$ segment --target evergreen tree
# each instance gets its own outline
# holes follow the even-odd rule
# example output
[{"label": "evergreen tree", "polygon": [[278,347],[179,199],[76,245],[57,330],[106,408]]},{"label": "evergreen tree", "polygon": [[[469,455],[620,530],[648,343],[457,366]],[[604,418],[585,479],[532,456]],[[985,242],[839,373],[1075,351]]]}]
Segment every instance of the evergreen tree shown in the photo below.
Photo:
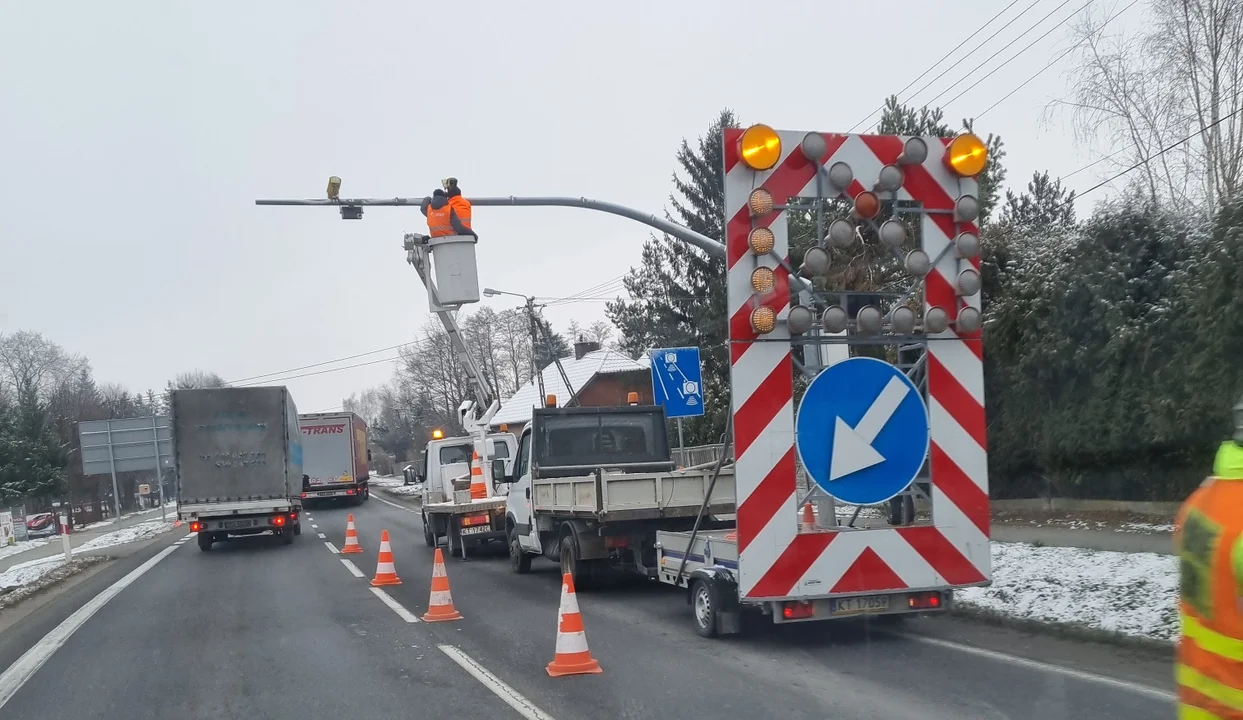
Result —
[{"label": "evergreen tree", "polygon": [[1062,186],[1060,179],[1051,179],[1047,172],[1035,172],[1025,191],[1017,195],[1008,189],[1001,219],[1003,223],[1025,231],[1040,231],[1056,227],[1072,227],[1076,222],[1074,206],[1075,192]]},{"label": "evergreen tree", "polygon": [[0,502],[13,502],[25,497],[56,495],[64,491],[64,459],[59,439],[35,388],[31,387],[21,391],[15,408],[0,413]]},{"label": "evergreen tree", "polygon": [[[685,429],[688,446],[718,442],[723,431],[729,402],[726,303],[723,280],[725,261],[667,235],[650,237],[643,246],[640,266],[631,269],[623,281],[630,298],[608,303],[605,313],[620,333],[619,348],[635,358],[654,347],[698,346],[701,354],[705,417],[686,420]],[[733,111],[723,110],[693,146],[684,139],[675,156],[680,171],[673,174],[674,191],[670,196],[671,211],[665,212],[668,219],[718,241],[723,238],[724,206],[723,130],[739,126]]]}]

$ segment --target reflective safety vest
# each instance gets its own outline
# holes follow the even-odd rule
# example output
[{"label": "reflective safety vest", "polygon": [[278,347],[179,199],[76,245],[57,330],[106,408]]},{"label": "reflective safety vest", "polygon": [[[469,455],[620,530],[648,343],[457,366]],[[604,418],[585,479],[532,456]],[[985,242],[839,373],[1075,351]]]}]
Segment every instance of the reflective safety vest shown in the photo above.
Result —
[{"label": "reflective safety vest", "polygon": [[1184,502],[1176,519],[1175,548],[1180,560],[1180,610],[1182,633],[1177,652],[1175,670],[1179,704],[1178,718],[1196,720],[1243,719],[1243,448],[1231,440],[1220,447],[1215,460],[1213,475]]},{"label": "reflective safety vest", "polygon": [[470,202],[459,195],[449,198],[449,205],[454,211],[460,221],[466,228],[471,229],[471,220],[472,208]]},{"label": "reflective safety vest", "polygon": [[451,208],[451,204],[447,204],[439,208],[429,206],[427,212],[427,219],[430,237],[438,237],[447,236],[455,234],[450,218]]}]

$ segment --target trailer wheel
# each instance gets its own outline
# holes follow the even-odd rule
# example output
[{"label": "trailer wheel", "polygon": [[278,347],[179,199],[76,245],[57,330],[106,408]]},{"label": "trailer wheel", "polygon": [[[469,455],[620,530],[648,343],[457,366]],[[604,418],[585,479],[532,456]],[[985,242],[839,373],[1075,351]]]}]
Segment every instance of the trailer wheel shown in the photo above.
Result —
[{"label": "trailer wheel", "polygon": [[719,593],[716,587],[702,580],[696,580],[692,588],[692,601],[693,615],[696,632],[702,637],[710,638],[718,636],[718,615],[721,601]]},{"label": "trailer wheel", "polygon": [[422,516],[423,528],[423,533],[425,542],[428,547],[436,547],[436,536],[431,528],[427,515],[423,512]]},{"label": "trailer wheel", "polygon": [[301,523],[300,522],[294,525],[294,530],[293,534],[296,535],[300,535],[302,531]]},{"label": "trailer wheel", "polygon": [[531,556],[523,551],[520,544],[518,536],[515,530],[511,529],[509,535],[509,553],[512,571],[518,574],[525,574],[530,572],[532,560]]},{"label": "trailer wheel", "polygon": [[279,532],[281,536],[282,542],[285,545],[291,545],[294,540],[294,533],[289,529],[287,528],[280,531]]},{"label": "trailer wheel", "polygon": [[199,532],[197,536],[197,542],[198,546],[201,551],[208,551],[211,549],[213,542],[213,536],[209,533],[203,532]]}]

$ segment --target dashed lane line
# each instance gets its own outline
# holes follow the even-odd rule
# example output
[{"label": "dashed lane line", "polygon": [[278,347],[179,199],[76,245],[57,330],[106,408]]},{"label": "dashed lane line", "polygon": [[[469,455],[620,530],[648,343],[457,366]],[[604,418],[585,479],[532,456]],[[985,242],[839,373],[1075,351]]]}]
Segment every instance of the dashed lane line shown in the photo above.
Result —
[{"label": "dashed lane line", "polygon": [[554,719],[528,699],[506,684],[459,648],[442,644],[437,646],[440,650],[527,720],[552,720]]}]

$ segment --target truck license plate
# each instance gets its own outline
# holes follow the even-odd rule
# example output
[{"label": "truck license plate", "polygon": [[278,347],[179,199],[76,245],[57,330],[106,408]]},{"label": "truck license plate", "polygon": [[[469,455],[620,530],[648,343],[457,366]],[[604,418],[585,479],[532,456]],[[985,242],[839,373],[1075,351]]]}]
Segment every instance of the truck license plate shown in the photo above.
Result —
[{"label": "truck license plate", "polygon": [[832,600],[830,614],[835,616],[882,612],[889,610],[889,595],[878,595],[876,596],[864,596],[844,598]]},{"label": "truck license plate", "polygon": [[232,521],[224,521],[221,526],[225,529],[233,529],[248,528],[253,526],[253,520],[234,520]]},{"label": "truck license plate", "polygon": [[470,535],[487,533],[492,531],[491,526],[485,525],[478,526],[461,528],[461,535]]}]

